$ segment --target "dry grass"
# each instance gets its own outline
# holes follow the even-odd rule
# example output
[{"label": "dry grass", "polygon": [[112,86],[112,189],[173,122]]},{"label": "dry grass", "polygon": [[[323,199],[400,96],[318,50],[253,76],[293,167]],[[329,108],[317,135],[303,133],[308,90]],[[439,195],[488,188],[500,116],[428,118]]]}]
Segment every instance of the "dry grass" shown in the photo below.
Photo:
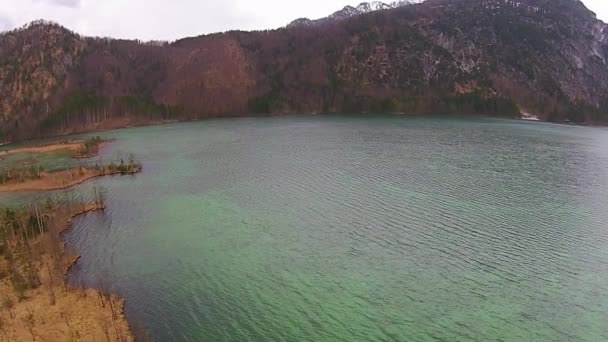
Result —
[{"label": "dry grass", "polygon": [[[30,146],[4,150],[0,151],[0,157],[13,154],[28,153],[49,153],[61,151],[65,151],[71,153],[74,158],[81,159],[91,158],[97,155],[99,150],[109,140],[104,140],[98,137],[100,140],[92,141],[91,139],[85,140],[76,140],[37,146]],[[86,147],[88,142],[90,144],[88,150]]]},{"label": "dry grass", "polygon": [[[0,341],[129,341],[133,341],[128,324],[123,314],[124,301],[114,296],[103,298],[98,291],[69,288],[65,286],[63,276],[67,270],[78,258],[65,254],[61,245],[59,260],[47,253],[42,255],[35,265],[41,284],[38,288],[25,291],[23,299],[19,300],[8,279],[0,279],[0,306],[7,297],[15,305],[10,309],[2,308],[0,312]],[[73,217],[82,213],[102,209],[96,203],[64,212],[56,218],[65,224],[60,230],[67,228],[67,223]],[[33,241],[33,246],[40,248],[48,237],[47,232]],[[0,257],[0,270],[8,268]],[[61,266],[59,271],[49,271],[56,268],[58,261]]]},{"label": "dry grass", "polygon": [[40,146],[34,146],[24,147],[7,150],[0,151],[0,156],[22,153],[47,153],[61,151],[68,151],[74,153],[78,153],[82,148],[83,141],[73,141],[61,143],[52,144]]},{"label": "dry grass", "polygon": [[141,167],[137,167],[130,171],[111,170],[107,168],[76,168],[53,172],[42,172],[39,178],[22,181],[14,181],[3,184],[0,184],[0,192],[38,191],[43,191],[65,189],[84,182],[87,180],[98,177],[119,174],[132,174],[141,171]]}]

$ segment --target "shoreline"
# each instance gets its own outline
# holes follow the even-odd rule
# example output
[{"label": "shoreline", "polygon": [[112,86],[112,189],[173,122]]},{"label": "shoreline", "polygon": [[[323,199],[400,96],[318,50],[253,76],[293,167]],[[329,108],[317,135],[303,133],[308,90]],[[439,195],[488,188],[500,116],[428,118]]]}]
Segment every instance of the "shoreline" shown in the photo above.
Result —
[{"label": "shoreline", "polygon": [[[0,193],[6,193],[25,192],[29,191],[36,192],[59,190],[67,189],[85,182],[91,179],[108,176],[121,175],[130,175],[138,173],[143,169],[139,166],[134,169],[125,171],[117,170],[99,170],[87,168],[88,169],[72,169],[65,171],[61,171],[49,173],[44,173],[44,178],[29,180],[22,182],[17,182],[0,184]],[[57,180],[61,177],[69,176],[70,180],[66,182],[57,183]],[[82,174],[78,173],[82,170]],[[77,171],[75,175],[73,171]]]},{"label": "shoreline", "polygon": [[[54,341],[88,341],[131,342],[135,340],[132,328],[125,316],[125,299],[111,292],[110,277],[100,277],[99,283],[88,289],[79,283],[68,284],[69,273],[77,264],[81,257],[77,251],[67,251],[66,232],[73,228],[73,220],[81,215],[103,211],[105,207],[102,196],[95,191],[95,202],[87,203],[67,197],[61,203],[53,204],[31,203],[21,209],[0,211],[0,246],[4,251],[0,256],[0,342],[37,340]],[[0,193],[28,191],[41,192],[71,188],[94,178],[118,175],[132,175],[142,171],[142,166],[130,158],[128,163],[97,165],[93,167],[77,167],[53,172],[12,170],[2,176],[7,183],[0,184]],[[11,150],[0,151],[0,156],[18,153],[47,153],[61,150],[71,152],[73,158],[90,158],[98,154],[100,146],[108,142],[97,137],[90,140],[64,142],[50,145],[18,148]]]},{"label": "shoreline", "polygon": [[81,257],[80,255],[71,255],[65,252],[65,248],[67,243],[63,238],[64,233],[65,233],[72,228],[72,223],[73,219],[81,215],[105,210],[105,205],[99,205],[96,203],[85,206],[85,207],[81,210],[72,214],[68,219],[63,227],[58,231],[62,241],[62,253],[64,258],[74,259],[66,265],[63,272],[64,276],[64,281],[67,286],[67,277],[70,270],[77,262]]},{"label": "shoreline", "polygon": [[2,150],[0,152],[0,156],[5,156],[14,154],[25,153],[46,153],[60,151],[78,152],[82,146],[84,140],[77,140],[75,141],[61,142],[38,146],[33,146],[19,147],[14,149]]},{"label": "shoreline", "polygon": [[[101,211],[103,212],[106,208],[105,204],[94,203],[84,207],[83,209],[71,215],[63,227],[59,231],[62,243],[62,248],[61,246],[63,260],[64,259],[72,260],[65,266],[63,281],[66,287],[69,287],[75,290],[88,290],[84,288],[77,288],[71,287],[68,283],[68,275],[70,271],[77,263],[81,259],[81,255],[77,254],[68,254],[65,250],[67,243],[64,238],[64,233],[73,228],[72,223],[74,218],[91,213]],[[127,341],[134,341],[134,340],[129,323],[125,316],[125,310],[126,300],[123,298],[114,294],[107,294],[110,296],[109,300],[118,302],[118,310],[115,312],[118,319],[122,325],[126,326],[126,330],[127,336],[126,337]],[[92,287],[90,290],[97,292],[101,297],[102,293],[101,290]]]},{"label": "shoreline", "polygon": [[[104,211],[106,208],[105,204],[92,203],[92,204],[87,205],[79,211],[72,213],[59,231],[62,243],[61,242],[62,259],[69,260],[64,267],[63,282],[65,286],[73,290],[94,291],[100,296],[103,295],[102,290],[95,288],[89,288],[91,289],[73,287],[68,284],[68,275],[70,271],[77,263],[81,259],[81,255],[77,254],[68,254],[65,250],[67,243],[64,238],[64,234],[69,230],[73,228],[72,223],[75,218],[79,216],[100,211]],[[120,325],[126,326],[126,331],[122,332],[127,334],[126,341],[135,341],[128,321],[125,316],[125,310],[126,300],[123,298],[117,295],[109,293],[108,296],[109,296],[108,300],[118,304],[117,310],[113,312]]]},{"label": "shoreline", "polygon": [[[11,282],[12,277],[0,279],[0,294],[4,310],[0,310],[0,341],[25,341],[32,340],[55,341],[94,341],[131,342],[135,340],[129,323],[124,314],[125,300],[119,296],[110,293],[110,287],[88,288],[68,285],[67,274],[80,258],[79,254],[67,252],[64,233],[73,227],[72,222],[76,217],[90,213],[104,211],[105,205],[100,202],[74,204],[43,209],[52,213],[45,230],[42,234],[28,241],[33,255],[27,260],[16,259],[18,269],[24,271],[23,267],[29,263],[30,270],[36,277],[37,285],[19,290]],[[1,258],[0,266],[8,266],[8,259]],[[15,249],[18,245],[12,243],[10,249]]]},{"label": "shoreline", "polygon": [[[70,140],[38,145],[18,147],[17,148],[0,150],[0,157],[10,156],[10,155],[26,153],[39,154],[64,151],[72,154],[72,158],[79,160],[80,159],[87,159],[92,158],[98,155],[101,148],[113,140],[105,140],[100,138],[100,140],[94,141],[91,150],[85,149],[83,150],[89,141],[87,140]],[[11,143],[6,143],[0,146],[10,146]],[[27,140],[21,142],[27,143],[29,141]]]},{"label": "shoreline", "polygon": [[[218,115],[212,115],[201,118],[192,118],[180,120],[164,120],[139,123],[131,123],[124,125],[110,125],[106,127],[101,126],[88,129],[80,129],[66,130],[60,133],[55,133],[38,137],[33,137],[22,140],[7,141],[0,145],[0,147],[18,143],[24,143],[41,139],[56,138],[74,135],[92,133],[98,133],[116,130],[135,128],[160,126],[179,123],[190,123],[203,122],[208,120],[227,119],[252,118],[285,117],[283,116],[302,115],[317,116],[343,114],[355,115],[364,114],[371,114],[362,112],[352,113],[330,112],[286,112],[284,113],[262,113],[240,114],[228,115],[224,116]],[[417,116],[421,115],[428,116],[435,116],[438,114],[428,113],[384,112],[379,114],[398,115]],[[447,113],[447,115],[458,115],[463,114],[488,118],[495,118],[500,119],[505,117],[501,116],[470,113]],[[608,127],[608,123],[603,123],[593,122],[584,125],[578,124],[569,124],[574,126],[602,128]],[[562,125],[569,125],[563,122],[550,121],[540,117],[538,122]],[[522,116],[509,118],[515,121],[523,120]]]}]

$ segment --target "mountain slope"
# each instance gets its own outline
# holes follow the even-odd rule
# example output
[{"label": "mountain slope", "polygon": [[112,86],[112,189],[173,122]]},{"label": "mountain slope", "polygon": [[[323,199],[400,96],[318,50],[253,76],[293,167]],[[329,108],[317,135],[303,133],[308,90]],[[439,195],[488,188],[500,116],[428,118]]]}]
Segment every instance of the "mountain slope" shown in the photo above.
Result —
[{"label": "mountain slope", "polygon": [[10,140],[170,120],[184,120],[216,116],[273,113],[316,112],[460,112],[514,116],[522,109],[550,120],[570,119],[577,122],[604,123],[608,120],[608,27],[578,0],[428,0],[422,4],[372,12],[310,26],[299,26],[264,32],[233,32],[184,39],[170,44],[145,44],[135,41],[99,39],[81,37],[57,25],[37,22],[24,29],[1,34],[0,41],[0,140]]},{"label": "mountain slope", "polygon": [[368,2],[364,2],[355,7],[351,6],[346,6],[341,10],[335,12],[327,17],[319,19],[313,20],[306,18],[299,18],[290,23],[287,27],[306,26],[320,24],[332,20],[338,20],[350,18],[355,16],[377,11],[392,9],[414,4],[420,3],[424,0],[401,0],[387,3],[378,1]]}]

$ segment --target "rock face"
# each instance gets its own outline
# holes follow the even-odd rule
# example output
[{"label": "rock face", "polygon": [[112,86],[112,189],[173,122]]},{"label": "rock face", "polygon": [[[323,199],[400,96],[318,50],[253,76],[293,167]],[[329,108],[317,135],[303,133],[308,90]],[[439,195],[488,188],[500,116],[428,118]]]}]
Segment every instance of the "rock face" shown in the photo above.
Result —
[{"label": "rock face", "polygon": [[335,15],[321,22],[300,20],[300,24],[272,31],[258,32],[232,32],[185,39],[169,44],[82,37],[55,24],[36,22],[25,28],[0,34],[0,142],[57,134],[163,121],[259,113],[366,112],[440,113],[459,112],[515,116],[524,111],[548,120],[599,123],[608,122],[608,26],[602,22],[578,0],[428,0],[423,3],[403,6],[376,3],[359,5],[352,15]]}]

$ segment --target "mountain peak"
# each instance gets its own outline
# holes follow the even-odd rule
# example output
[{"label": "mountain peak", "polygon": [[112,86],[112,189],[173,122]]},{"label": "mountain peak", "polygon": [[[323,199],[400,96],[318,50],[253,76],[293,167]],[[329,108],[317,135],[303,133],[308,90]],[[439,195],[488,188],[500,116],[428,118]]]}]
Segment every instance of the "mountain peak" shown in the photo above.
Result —
[{"label": "mountain peak", "polygon": [[0,32],[0,35],[7,35],[13,33],[17,33],[25,31],[31,32],[48,31],[71,33],[74,33],[70,30],[58,23],[50,20],[39,19],[35,20],[15,29],[2,32]]},{"label": "mountain peak", "polygon": [[325,22],[331,20],[340,20],[371,12],[396,8],[415,4],[423,2],[425,0],[400,0],[386,3],[380,1],[364,2],[361,3],[355,7],[348,5],[342,9],[333,13],[327,17],[315,20],[313,20],[306,18],[301,18],[293,21],[286,27],[303,26],[308,26]]}]

